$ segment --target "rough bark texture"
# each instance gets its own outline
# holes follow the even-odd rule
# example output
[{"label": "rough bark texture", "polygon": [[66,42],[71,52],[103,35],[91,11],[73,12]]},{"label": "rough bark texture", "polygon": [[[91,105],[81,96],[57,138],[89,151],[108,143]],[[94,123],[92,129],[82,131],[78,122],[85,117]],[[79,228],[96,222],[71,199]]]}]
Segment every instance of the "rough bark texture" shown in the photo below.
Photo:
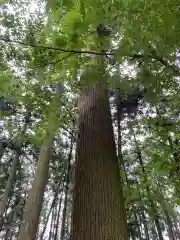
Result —
[{"label": "rough bark texture", "polygon": [[34,180],[33,181],[31,190],[29,192],[28,197],[25,208],[23,217],[23,221],[21,225],[19,237],[18,239],[21,240],[34,240],[36,237],[36,232],[38,227],[39,217],[43,201],[44,192],[48,177],[49,162],[51,158],[52,152],[52,140],[49,141],[45,143],[44,143],[41,149],[36,171]]},{"label": "rough bark texture", "polygon": [[76,161],[76,172],[75,174],[76,182],[74,190],[74,198],[72,220],[72,240],[127,240],[127,229],[123,197],[116,154],[112,125],[109,103],[107,94],[103,81],[85,88],[79,102],[79,110],[80,114],[79,121],[79,129],[77,138]]}]

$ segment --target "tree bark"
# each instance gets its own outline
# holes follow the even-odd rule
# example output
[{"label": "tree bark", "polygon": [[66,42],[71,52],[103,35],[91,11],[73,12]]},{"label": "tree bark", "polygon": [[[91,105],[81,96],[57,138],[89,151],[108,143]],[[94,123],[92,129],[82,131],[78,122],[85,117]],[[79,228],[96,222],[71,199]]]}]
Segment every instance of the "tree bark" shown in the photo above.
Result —
[{"label": "tree bark", "polygon": [[34,240],[36,237],[36,233],[38,225],[40,212],[42,206],[45,187],[48,179],[48,176],[49,162],[51,158],[52,150],[52,138],[51,140],[45,143],[44,144],[41,148],[40,155],[38,161],[37,167],[34,180],[33,181],[31,190],[29,192],[23,216],[23,221],[20,228],[19,240]]},{"label": "tree bark", "polygon": [[60,85],[62,84],[57,84],[56,93],[53,100],[51,105],[51,109],[50,113],[48,117],[48,136],[46,136],[46,139],[41,147],[40,153],[38,161],[34,179],[32,185],[32,187],[29,192],[27,201],[25,207],[22,224],[21,224],[19,236],[18,240],[32,240],[36,239],[36,235],[39,221],[39,218],[42,206],[45,188],[47,183],[48,179],[49,164],[52,157],[52,153],[53,139],[55,132],[58,128],[57,124],[60,108],[60,98],[64,87]]},{"label": "tree bark", "polygon": [[105,84],[103,81],[99,81],[99,82],[85,87],[79,102],[79,127],[77,139],[76,160],[76,172],[75,174],[76,182],[74,190],[74,196],[72,220],[72,239],[75,240],[127,240],[128,238],[124,202],[116,153],[112,125],[109,102]]}]

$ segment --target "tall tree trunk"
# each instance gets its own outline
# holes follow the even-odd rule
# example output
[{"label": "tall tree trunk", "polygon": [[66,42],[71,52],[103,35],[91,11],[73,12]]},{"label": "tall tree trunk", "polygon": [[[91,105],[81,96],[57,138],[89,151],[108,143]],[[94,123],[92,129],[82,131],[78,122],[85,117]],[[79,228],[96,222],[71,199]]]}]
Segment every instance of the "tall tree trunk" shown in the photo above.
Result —
[{"label": "tall tree trunk", "polygon": [[[179,145],[175,142],[178,142],[178,140],[173,141],[170,135],[169,134],[168,139],[169,145],[171,149],[174,160],[175,169],[174,169],[173,173],[175,187],[176,192],[179,197],[180,197],[180,190],[179,186],[180,182],[180,154]],[[174,171],[177,174],[175,175],[174,176]]]},{"label": "tall tree trunk", "polygon": [[52,151],[53,139],[55,131],[57,130],[55,126],[56,126],[58,119],[60,108],[60,99],[62,92],[63,88],[61,84],[57,84],[56,93],[53,100],[51,107],[51,111],[49,115],[48,122],[48,136],[47,138],[41,147],[40,153],[38,161],[34,179],[32,185],[32,187],[29,192],[27,201],[25,207],[22,224],[21,224],[19,236],[18,240],[34,240],[36,237],[37,227],[38,229],[39,218],[42,206],[45,188],[47,183],[48,179],[49,164],[52,157]]},{"label": "tall tree trunk", "polygon": [[11,239],[11,238],[13,234],[13,232],[15,228],[13,226],[17,223],[14,223],[20,219],[17,218],[19,218],[21,214],[21,210],[23,202],[23,198],[21,198],[21,192],[22,194],[21,187],[21,186],[18,188],[20,195],[17,195],[16,193],[15,197],[16,197],[14,202],[12,206],[11,207],[11,212],[10,210],[6,216],[6,225],[4,227],[4,231],[6,232],[5,236],[5,240]]},{"label": "tall tree trunk", "polygon": [[65,172],[64,170],[60,177],[59,176],[56,180],[59,182],[57,186],[56,187],[53,200],[52,201],[49,211],[46,218],[45,223],[43,227],[43,229],[40,235],[40,240],[43,240],[44,238],[44,234],[46,230],[47,226],[51,213],[55,206],[57,199],[58,201],[58,197],[59,193],[61,196],[62,192],[60,189],[60,185],[61,185],[64,178],[64,174]]},{"label": "tall tree trunk", "polygon": [[[138,215],[137,215],[137,212],[134,213],[135,219],[136,220],[136,226],[137,226],[137,235],[139,240],[142,240],[141,228],[140,228],[140,225],[141,225],[140,221],[138,220]],[[135,210],[136,211],[136,210]]]},{"label": "tall tree trunk", "polygon": [[72,221],[72,215],[73,199],[73,195],[75,183],[75,162],[73,162],[72,164],[71,162],[70,173],[69,187],[68,192],[68,202],[67,217],[69,237],[70,240],[72,239],[72,225],[71,227]]},{"label": "tall tree trunk", "polygon": [[15,151],[15,156],[13,161],[12,164],[7,182],[6,183],[5,190],[2,198],[0,202],[0,231],[1,231],[4,221],[4,216],[6,212],[8,205],[9,198],[11,197],[11,192],[16,179],[16,174],[19,164],[19,158],[21,153],[22,141],[22,137],[26,132],[26,130],[28,126],[30,115],[29,113],[25,115],[25,123],[21,132],[21,134],[18,133],[17,136],[15,136],[12,142],[16,150]]},{"label": "tall tree trunk", "polygon": [[0,159],[3,157],[5,150],[8,144],[8,141],[4,139],[3,138],[0,142]]},{"label": "tall tree trunk", "polygon": [[59,203],[58,209],[57,220],[55,228],[54,240],[57,240],[58,238],[58,234],[59,224],[60,216],[61,208],[62,198],[62,194],[61,192]]},{"label": "tall tree trunk", "polygon": [[126,180],[127,185],[128,183],[128,178],[125,166],[125,163],[122,152],[122,129],[121,125],[122,117],[122,109],[120,97],[118,90],[115,95],[116,108],[117,114],[116,119],[117,117],[117,125],[118,129],[117,130],[118,134],[117,138],[118,137],[117,147],[118,153],[118,161],[120,170],[122,170],[123,168],[125,179],[123,179],[124,184]]},{"label": "tall tree trunk", "polygon": [[146,240],[150,240],[148,227],[146,217],[144,211],[141,212],[142,218],[142,219],[144,227],[145,238]]},{"label": "tall tree trunk", "polygon": [[65,193],[64,206],[63,210],[62,219],[61,231],[60,240],[63,240],[64,239],[65,229],[66,218],[67,206],[68,194],[68,190],[70,178],[71,161],[72,156],[73,144],[73,136],[72,134],[70,148],[68,157],[68,161],[67,170],[65,184]]},{"label": "tall tree trunk", "polygon": [[45,231],[46,231],[47,226],[49,219],[50,216],[52,211],[54,208],[55,203],[56,201],[57,195],[54,196],[54,197],[50,208],[46,218],[45,223],[43,227],[42,233],[40,235],[40,240],[43,240]]},{"label": "tall tree trunk", "polygon": [[120,168],[122,165],[123,167],[124,171],[125,170],[123,158],[122,153],[122,138],[121,123],[122,114],[121,103],[119,95],[119,94],[117,91],[115,98],[116,96],[116,105],[117,117],[118,137],[118,160]]},{"label": "tall tree trunk", "polygon": [[173,235],[175,235],[173,229],[173,224],[170,216],[168,210],[167,204],[167,200],[164,198],[163,193],[161,187],[161,183],[160,185],[159,177],[157,180],[157,184],[159,196],[160,202],[162,206],[163,211],[166,219],[167,229],[169,240],[175,240],[175,236]]},{"label": "tall tree trunk", "polygon": [[173,228],[173,224],[167,210],[165,209],[164,208],[164,213],[166,218],[167,228],[167,229],[169,240],[175,240]]},{"label": "tall tree trunk", "polygon": [[159,222],[159,218],[160,217],[156,216],[154,218],[156,229],[158,234],[159,240],[164,240],[162,233],[161,227]]},{"label": "tall tree trunk", "polygon": [[180,239],[180,233],[179,229],[178,220],[175,214],[173,214],[173,220],[175,231],[175,239]]},{"label": "tall tree trunk", "polygon": [[[72,220],[72,240],[107,240],[111,239],[116,240],[127,240],[128,238],[124,202],[120,178],[113,133],[109,102],[106,88],[101,75],[101,81],[92,85],[87,86],[83,89],[83,93],[79,102],[79,127],[77,139],[75,178],[76,178],[76,182],[74,190],[74,196]],[[90,74],[94,71],[91,69]]]},{"label": "tall tree trunk", "polygon": [[49,239],[48,237],[49,240],[53,239],[54,233],[54,227],[55,219],[56,215],[55,217],[56,209],[56,204],[57,198],[56,200],[52,210],[51,221],[49,233]]},{"label": "tall tree trunk", "polygon": [[19,221],[20,221],[18,225],[17,235],[16,235],[18,238],[20,230],[20,226],[23,216],[23,212],[25,204],[27,197],[27,192],[25,192],[24,195],[25,195],[23,200],[22,203],[21,208],[20,206],[20,210],[19,214],[20,212]]},{"label": "tall tree trunk", "polygon": [[19,240],[34,240],[36,237],[36,233],[38,225],[40,212],[41,212],[41,208],[42,206],[45,187],[48,179],[48,176],[49,162],[51,158],[52,154],[52,138],[51,140],[45,143],[41,148],[40,155],[38,161],[37,167],[34,180],[33,179],[32,187],[29,192],[23,216],[23,220],[20,229]]},{"label": "tall tree trunk", "polygon": [[9,175],[8,179],[6,183],[5,190],[2,198],[0,202],[0,229],[1,231],[4,221],[4,215],[7,209],[8,205],[8,201],[11,194],[12,189],[15,182],[17,169],[18,169],[20,153],[21,151],[21,143],[19,143],[18,142],[17,147],[15,154],[14,160],[13,160]]},{"label": "tall tree trunk", "polygon": [[4,221],[4,215],[6,211],[7,207],[8,201],[11,191],[12,190],[16,175],[16,172],[19,160],[19,151],[16,151],[16,154],[14,159],[12,165],[7,182],[6,183],[5,190],[2,198],[0,204],[0,229],[1,231]]},{"label": "tall tree trunk", "polygon": [[151,223],[153,223],[151,227],[151,234],[152,240],[157,240],[158,238],[157,231],[156,230],[154,221]]}]

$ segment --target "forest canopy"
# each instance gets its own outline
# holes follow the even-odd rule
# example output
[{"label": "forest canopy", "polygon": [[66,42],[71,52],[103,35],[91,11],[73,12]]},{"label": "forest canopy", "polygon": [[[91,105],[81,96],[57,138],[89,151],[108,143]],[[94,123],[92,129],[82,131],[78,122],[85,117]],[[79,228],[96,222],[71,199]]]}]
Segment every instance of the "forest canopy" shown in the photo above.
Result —
[{"label": "forest canopy", "polygon": [[0,177],[0,239],[37,240],[49,239],[74,240],[176,240],[180,239],[180,119],[180,4],[177,0],[154,1],[126,0],[45,0],[14,0],[10,1],[0,0],[0,7]]}]

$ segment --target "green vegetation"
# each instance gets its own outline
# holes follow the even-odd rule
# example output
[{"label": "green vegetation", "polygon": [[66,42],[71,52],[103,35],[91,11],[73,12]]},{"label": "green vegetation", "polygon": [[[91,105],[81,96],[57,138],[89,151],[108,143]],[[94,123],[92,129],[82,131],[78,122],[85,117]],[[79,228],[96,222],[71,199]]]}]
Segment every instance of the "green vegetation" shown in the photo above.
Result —
[{"label": "green vegetation", "polygon": [[180,28],[179,19],[180,5],[178,0],[151,1],[129,0],[51,0],[41,1],[14,0],[14,1],[0,1],[0,146],[0,239],[31,240],[35,239],[88,240],[173,240],[180,239],[180,126]]}]

